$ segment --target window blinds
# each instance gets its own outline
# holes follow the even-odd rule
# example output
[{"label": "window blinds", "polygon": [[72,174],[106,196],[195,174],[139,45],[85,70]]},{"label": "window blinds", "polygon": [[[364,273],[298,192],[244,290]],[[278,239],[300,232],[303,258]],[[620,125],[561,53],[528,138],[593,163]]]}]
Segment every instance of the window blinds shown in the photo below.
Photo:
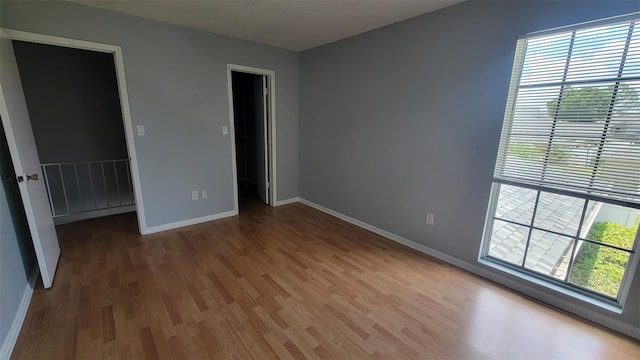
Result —
[{"label": "window blinds", "polygon": [[529,37],[518,41],[513,73],[494,176],[495,181],[526,184],[535,187],[549,188],[577,194],[585,194],[640,205],[640,16],[634,20]]}]

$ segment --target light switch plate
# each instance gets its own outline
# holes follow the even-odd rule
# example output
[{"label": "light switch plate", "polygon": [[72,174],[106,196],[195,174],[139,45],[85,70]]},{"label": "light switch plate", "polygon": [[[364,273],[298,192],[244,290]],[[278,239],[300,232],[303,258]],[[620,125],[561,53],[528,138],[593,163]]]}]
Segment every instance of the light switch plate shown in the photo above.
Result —
[{"label": "light switch plate", "polygon": [[205,190],[204,189],[201,193],[201,198],[203,199],[207,199],[208,195],[207,191]]},{"label": "light switch plate", "polygon": [[199,194],[197,190],[196,191],[192,191],[192,200],[198,200],[199,198]]},{"label": "light switch plate", "polygon": [[145,131],[144,126],[140,125],[137,125],[136,127],[137,135],[140,136],[145,136]]},{"label": "light switch plate", "polygon": [[229,133],[229,129],[228,126],[223,126],[222,129],[223,134],[226,135]]}]

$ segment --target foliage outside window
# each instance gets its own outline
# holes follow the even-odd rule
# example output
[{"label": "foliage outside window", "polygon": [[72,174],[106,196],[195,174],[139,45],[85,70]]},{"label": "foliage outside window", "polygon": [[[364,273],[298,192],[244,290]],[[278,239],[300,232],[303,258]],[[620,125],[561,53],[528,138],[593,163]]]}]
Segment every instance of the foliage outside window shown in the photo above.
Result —
[{"label": "foliage outside window", "polygon": [[484,258],[598,298],[620,302],[637,247],[640,215],[640,22],[638,16],[617,22],[601,23],[523,37],[518,42],[509,95],[494,175],[494,182],[482,253]]}]

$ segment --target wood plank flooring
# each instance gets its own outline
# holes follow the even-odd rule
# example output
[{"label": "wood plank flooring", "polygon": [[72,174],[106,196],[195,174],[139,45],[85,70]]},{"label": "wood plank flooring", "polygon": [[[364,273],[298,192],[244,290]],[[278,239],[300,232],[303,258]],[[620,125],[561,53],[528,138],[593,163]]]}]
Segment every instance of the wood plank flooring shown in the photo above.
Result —
[{"label": "wood plank flooring", "polygon": [[48,290],[37,287],[12,357],[16,359],[73,358],[89,359],[104,358],[138,359],[143,358],[323,359],[536,358],[598,358],[605,359],[640,358],[640,343],[605,330],[532,301],[485,280],[421,254],[301,204],[293,204],[275,208],[253,205],[243,209],[240,216],[143,237],[136,234],[135,215],[127,214],[69,224],[58,228],[62,251],[54,286]]}]

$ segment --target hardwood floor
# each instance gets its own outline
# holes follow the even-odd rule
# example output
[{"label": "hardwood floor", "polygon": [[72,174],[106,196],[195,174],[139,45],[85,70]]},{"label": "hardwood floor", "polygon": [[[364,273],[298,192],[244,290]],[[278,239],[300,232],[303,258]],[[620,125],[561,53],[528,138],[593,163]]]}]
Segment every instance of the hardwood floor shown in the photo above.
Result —
[{"label": "hardwood floor", "polygon": [[40,285],[36,290],[12,357],[18,359],[61,358],[230,358],[242,359],[303,358],[345,359],[350,358],[600,358],[605,359],[640,358],[640,344],[527,299],[480,278],[298,203],[273,209],[252,204],[243,210],[240,216],[143,237],[136,234],[136,221],[132,213],[59,226],[62,254],[53,288],[45,291]]}]

